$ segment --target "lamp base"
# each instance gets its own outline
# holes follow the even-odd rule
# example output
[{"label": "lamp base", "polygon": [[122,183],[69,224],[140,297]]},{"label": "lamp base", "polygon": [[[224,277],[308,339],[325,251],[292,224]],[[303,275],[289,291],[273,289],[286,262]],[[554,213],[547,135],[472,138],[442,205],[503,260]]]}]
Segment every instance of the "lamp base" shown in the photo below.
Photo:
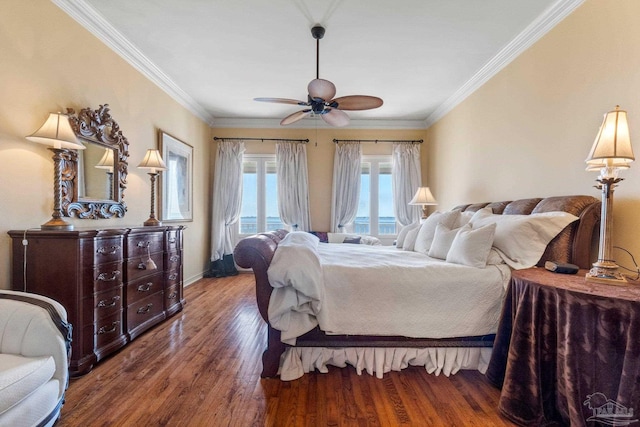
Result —
[{"label": "lamp base", "polygon": [[155,218],[150,218],[144,222],[143,225],[146,226],[159,226],[163,223]]},{"label": "lamp base", "polygon": [[597,283],[602,283],[621,286],[629,285],[627,279],[621,274],[617,270],[617,266],[613,267],[604,267],[595,263],[590,271],[586,274],[585,279],[586,282]]},{"label": "lamp base", "polygon": [[41,225],[41,230],[73,230],[74,226],[66,221],[60,218],[53,218],[46,223]]}]

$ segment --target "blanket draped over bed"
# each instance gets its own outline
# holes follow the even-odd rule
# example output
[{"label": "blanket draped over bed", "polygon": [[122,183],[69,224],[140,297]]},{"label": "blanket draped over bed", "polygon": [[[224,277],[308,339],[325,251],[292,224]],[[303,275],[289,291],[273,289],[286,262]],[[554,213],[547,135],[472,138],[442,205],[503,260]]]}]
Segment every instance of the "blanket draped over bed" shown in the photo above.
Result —
[{"label": "blanket draped over bed", "polygon": [[[359,373],[363,370],[377,375],[411,365],[423,365],[429,372],[451,374],[460,369],[486,369],[502,303],[502,296],[510,277],[510,269],[506,264],[488,265],[484,269],[449,263],[418,253],[389,248],[360,245],[319,244],[315,235],[294,233],[279,230],[242,239],[234,251],[236,262],[243,268],[252,268],[256,279],[256,294],[261,315],[268,324],[268,345],[263,355],[263,378],[281,374],[281,379],[294,379],[311,370],[326,371],[326,364],[341,366],[352,364]],[[524,199],[511,202],[486,203],[460,206],[453,208],[472,213],[488,206],[494,214],[519,215],[557,211],[567,212],[578,218],[553,239],[540,259],[539,265],[548,260],[574,263],[584,268],[589,267],[593,233],[599,220],[599,200],[589,196],[565,196],[542,199]],[[356,270],[352,268],[362,256],[367,260],[367,268]],[[357,288],[351,279],[358,275]]]}]

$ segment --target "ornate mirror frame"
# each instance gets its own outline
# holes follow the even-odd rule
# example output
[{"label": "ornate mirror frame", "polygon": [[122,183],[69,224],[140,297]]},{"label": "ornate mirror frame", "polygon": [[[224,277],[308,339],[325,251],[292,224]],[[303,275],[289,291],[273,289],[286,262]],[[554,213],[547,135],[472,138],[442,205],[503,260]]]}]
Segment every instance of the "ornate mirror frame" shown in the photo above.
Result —
[{"label": "ornate mirror frame", "polygon": [[79,197],[79,164],[78,151],[70,150],[63,160],[62,189],[62,212],[64,216],[76,216],[83,219],[94,219],[118,217],[123,217],[127,209],[124,199],[124,191],[126,187],[128,170],[128,140],[122,133],[117,122],[111,116],[108,104],[100,105],[98,109],[84,108],[77,115],[73,108],[67,108],[67,112],[71,126],[78,138],[85,143],[95,144],[104,148],[114,150],[113,181],[113,200],[95,200]]}]

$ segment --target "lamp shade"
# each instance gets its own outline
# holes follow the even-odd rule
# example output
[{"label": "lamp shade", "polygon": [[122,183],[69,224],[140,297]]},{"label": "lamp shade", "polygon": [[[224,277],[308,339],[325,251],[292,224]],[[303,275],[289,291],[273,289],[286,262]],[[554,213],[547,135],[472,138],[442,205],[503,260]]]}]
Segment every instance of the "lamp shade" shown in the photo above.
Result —
[{"label": "lamp shade", "polygon": [[437,205],[437,202],[430,191],[429,187],[419,187],[416,193],[412,199],[409,203],[409,205]]},{"label": "lamp shade", "polygon": [[145,169],[150,169],[150,173],[155,173],[158,171],[166,170],[167,169],[166,165],[163,160],[160,153],[157,149],[148,149],[146,154],[142,161],[138,166],[138,168]]},{"label": "lamp shade", "polygon": [[68,116],[61,113],[50,113],[44,124],[36,131],[32,134],[26,137],[29,141],[51,146],[58,149],[62,148],[79,150],[87,148],[78,141],[75,133],[71,127]]},{"label": "lamp shade", "polygon": [[95,166],[96,168],[113,170],[114,164],[114,151],[113,149],[105,148],[105,152],[101,159],[100,160]]},{"label": "lamp shade", "polygon": [[631,162],[635,160],[631,144],[626,111],[620,109],[616,105],[616,109],[605,114],[604,118],[590,152],[586,160],[588,171],[596,171],[602,168],[629,168]]}]

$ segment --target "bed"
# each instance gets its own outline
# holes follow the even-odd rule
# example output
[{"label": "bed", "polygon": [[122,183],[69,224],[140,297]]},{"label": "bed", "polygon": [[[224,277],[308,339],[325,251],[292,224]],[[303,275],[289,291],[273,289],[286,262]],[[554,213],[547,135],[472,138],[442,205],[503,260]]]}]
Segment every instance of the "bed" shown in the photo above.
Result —
[{"label": "bed", "polygon": [[[327,365],[344,366],[352,364],[360,374],[362,370],[380,377],[383,373],[413,365],[425,366],[429,373],[450,375],[461,369],[485,370],[490,357],[505,290],[510,278],[511,269],[542,265],[548,260],[573,263],[583,268],[589,267],[600,216],[600,201],[590,196],[560,196],[457,206],[440,218],[456,217],[456,225],[475,230],[493,228],[491,253],[496,252],[509,263],[495,261],[482,268],[472,265],[447,265],[460,263],[432,257],[426,254],[389,247],[316,243],[300,233],[289,233],[285,230],[262,233],[240,240],[234,251],[235,262],[241,267],[252,269],[255,276],[257,305],[268,331],[267,347],[262,356],[263,368],[262,377],[279,377],[284,380],[295,379],[312,370],[327,371]],[[505,238],[503,222],[546,220],[553,216],[556,229],[537,254],[533,263],[520,262],[518,256],[509,253],[512,242]],[[367,291],[355,290],[355,295],[374,295],[358,307],[349,293],[352,286],[363,286],[351,282],[350,263],[360,263],[350,256],[366,258],[367,267],[357,274],[367,278]],[[398,285],[392,292],[383,285],[394,277],[407,276],[409,282],[417,282],[419,277],[432,281],[417,289]],[[438,239],[457,227],[447,228],[442,220],[437,225]],[[473,296],[479,287],[486,287],[486,293]],[[427,289],[430,296],[420,295],[420,289]],[[385,320],[396,317],[393,326]],[[469,304],[480,306],[472,311]],[[427,271],[423,264],[433,265]],[[507,229],[507,236],[516,235]],[[431,249],[438,245],[432,240]],[[384,272],[391,265],[391,272]]]}]

